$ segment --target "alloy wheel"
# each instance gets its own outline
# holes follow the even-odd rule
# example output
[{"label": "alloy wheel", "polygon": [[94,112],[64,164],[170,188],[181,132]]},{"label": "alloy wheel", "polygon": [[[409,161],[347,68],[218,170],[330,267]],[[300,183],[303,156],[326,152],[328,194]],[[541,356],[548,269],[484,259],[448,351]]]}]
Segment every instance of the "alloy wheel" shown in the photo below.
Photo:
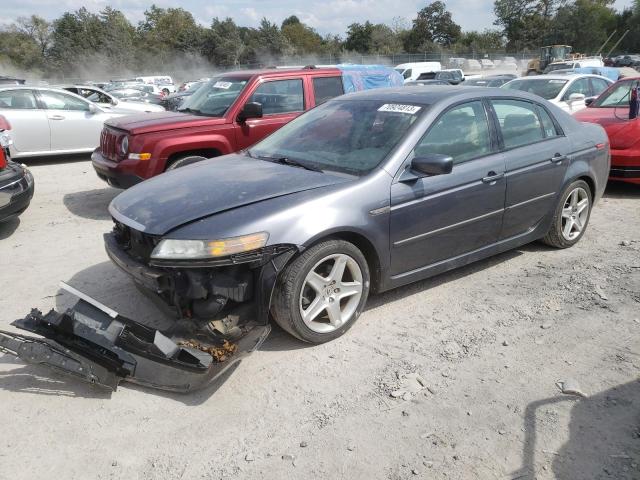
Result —
[{"label": "alloy wheel", "polygon": [[329,333],[341,327],[353,317],[362,297],[363,289],[363,283],[362,272],[357,262],[347,254],[332,254],[317,262],[307,275],[303,283],[300,297],[299,308],[302,319],[307,327],[316,333]]},{"label": "alloy wheel", "polygon": [[578,187],[570,192],[565,201],[562,211],[562,235],[565,240],[572,241],[580,235],[585,227],[588,219],[590,202],[589,195],[584,188]]}]

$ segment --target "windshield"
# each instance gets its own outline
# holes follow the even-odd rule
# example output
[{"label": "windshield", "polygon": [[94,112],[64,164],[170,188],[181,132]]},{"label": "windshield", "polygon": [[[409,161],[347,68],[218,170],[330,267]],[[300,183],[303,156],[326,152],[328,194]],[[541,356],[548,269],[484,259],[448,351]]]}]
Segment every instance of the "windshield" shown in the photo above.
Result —
[{"label": "windshield", "polygon": [[606,91],[591,104],[591,107],[629,107],[630,91],[633,86],[637,86],[640,82],[638,79],[633,81],[626,81],[618,84]]},{"label": "windshield", "polygon": [[521,80],[513,80],[503,85],[501,88],[519,90],[529,92],[548,100],[556,98],[569,80],[551,79],[523,79]]},{"label": "windshield", "polygon": [[573,68],[573,63],[567,62],[563,63],[551,64],[546,67],[544,71],[546,73],[552,72],[558,70],[569,69]]},{"label": "windshield", "polygon": [[379,165],[404,136],[425,108],[417,105],[387,103],[379,100],[329,101],[328,102],[302,115],[250,149],[247,154],[254,157],[277,160],[288,159],[314,169],[334,171],[358,175],[364,175]]},{"label": "windshield", "polygon": [[200,115],[216,117],[222,117],[240,94],[248,82],[248,78],[217,77],[211,80],[202,86],[182,104],[179,110]]}]

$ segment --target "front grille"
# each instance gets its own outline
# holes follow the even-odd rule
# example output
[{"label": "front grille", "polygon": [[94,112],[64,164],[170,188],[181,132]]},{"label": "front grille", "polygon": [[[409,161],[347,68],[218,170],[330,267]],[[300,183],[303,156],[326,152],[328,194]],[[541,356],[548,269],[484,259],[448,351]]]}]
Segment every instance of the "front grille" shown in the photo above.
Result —
[{"label": "front grille", "polygon": [[119,153],[120,144],[125,133],[105,126],[102,131],[100,139],[100,151],[105,158],[115,161],[119,161],[121,158]]},{"label": "front grille", "polygon": [[116,240],[122,249],[128,253],[131,257],[139,261],[146,263],[150,260],[151,254],[158,242],[157,238],[131,228],[121,223],[116,221],[114,229]]}]

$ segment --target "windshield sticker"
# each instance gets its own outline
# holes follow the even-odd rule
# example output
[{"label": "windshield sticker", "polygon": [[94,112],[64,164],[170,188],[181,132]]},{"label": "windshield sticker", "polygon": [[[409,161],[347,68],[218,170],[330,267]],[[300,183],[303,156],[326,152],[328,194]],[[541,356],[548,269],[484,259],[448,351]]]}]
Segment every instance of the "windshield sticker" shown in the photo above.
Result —
[{"label": "windshield sticker", "polygon": [[561,84],[566,83],[566,80],[549,80],[549,83],[552,84]]},{"label": "windshield sticker", "polygon": [[401,113],[416,114],[422,107],[418,106],[401,104],[383,104],[377,111],[386,112]]},{"label": "windshield sticker", "polygon": [[214,84],[214,88],[229,89],[232,85],[232,83],[230,82],[218,81]]}]

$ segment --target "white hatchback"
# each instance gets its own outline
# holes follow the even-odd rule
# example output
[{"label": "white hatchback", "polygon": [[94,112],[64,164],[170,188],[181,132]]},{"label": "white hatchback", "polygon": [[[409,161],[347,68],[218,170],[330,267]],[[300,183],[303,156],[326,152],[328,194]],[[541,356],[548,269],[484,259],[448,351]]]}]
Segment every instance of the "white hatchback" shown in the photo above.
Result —
[{"label": "white hatchback", "polygon": [[596,97],[611,85],[613,81],[607,78],[596,75],[581,74],[573,75],[547,75],[531,76],[515,79],[505,84],[500,88],[525,91],[535,94],[551,102],[569,113],[575,112],[586,108],[586,100]]}]

